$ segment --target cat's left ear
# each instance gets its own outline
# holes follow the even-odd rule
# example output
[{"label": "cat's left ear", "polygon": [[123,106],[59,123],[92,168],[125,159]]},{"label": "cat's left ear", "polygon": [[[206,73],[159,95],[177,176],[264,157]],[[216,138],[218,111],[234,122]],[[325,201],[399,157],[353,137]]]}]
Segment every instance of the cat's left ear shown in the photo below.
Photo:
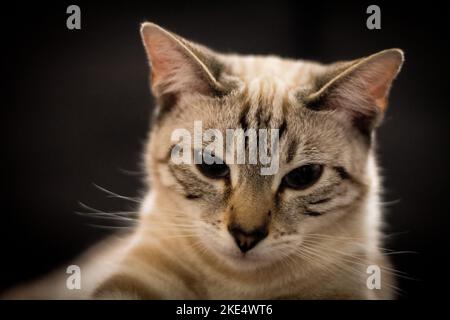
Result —
[{"label": "cat's left ear", "polygon": [[388,97],[392,82],[399,72],[404,60],[404,55],[402,50],[398,49],[389,49],[358,60],[346,63],[341,63],[330,67],[328,74],[323,77],[326,80],[319,84],[319,89],[306,98],[307,106],[312,109],[321,110],[325,109],[332,110],[346,118],[351,120],[356,127],[365,133],[370,133],[379,123],[387,107]]}]

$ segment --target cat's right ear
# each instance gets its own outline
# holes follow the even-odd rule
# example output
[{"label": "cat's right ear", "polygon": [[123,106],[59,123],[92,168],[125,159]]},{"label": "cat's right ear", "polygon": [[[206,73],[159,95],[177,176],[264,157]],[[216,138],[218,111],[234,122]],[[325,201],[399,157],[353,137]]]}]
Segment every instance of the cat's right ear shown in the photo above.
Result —
[{"label": "cat's right ear", "polygon": [[222,70],[222,66],[214,56],[213,52],[203,47],[194,44],[168,31],[153,23],[145,22],[141,28],[141,34],[151,68],[151,77],[152,91],[157,98],[174,97],[181,93],[187,92],[192,93],[197,93],[205,95],[217,95],[222,93],[226,88],[217,80]]}]

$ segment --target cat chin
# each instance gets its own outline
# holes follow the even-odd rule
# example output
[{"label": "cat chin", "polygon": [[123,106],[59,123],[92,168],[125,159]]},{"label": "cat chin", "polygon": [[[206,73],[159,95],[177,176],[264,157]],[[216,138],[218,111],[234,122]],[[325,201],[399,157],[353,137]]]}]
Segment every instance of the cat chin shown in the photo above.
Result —
[{"label": "cat chin", "polygon": [[255,270],[267,267],[274,263],[274,260],[268,257],[258,253],[250,251],[244,254],[238,250],[229,250],[224,253],[222,259],[228,266],[234,269],[240,270],[244,270],[248,271]]}]

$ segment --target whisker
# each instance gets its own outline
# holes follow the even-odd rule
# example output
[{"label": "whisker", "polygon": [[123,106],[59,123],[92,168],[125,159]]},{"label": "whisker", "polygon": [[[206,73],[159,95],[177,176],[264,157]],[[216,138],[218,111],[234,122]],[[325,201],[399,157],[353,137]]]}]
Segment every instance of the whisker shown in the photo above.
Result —
[{"label": "whisker", "polygon": [[113,214],[107,213],[87,212],[76,212],[74,213],[82,216],[93,217],[91,218],[105,219],[121,221],[125,221],[129,222],[130,221],[134,222],[137,220],[135,219],[121,216],[117,216]]},{"label": "whisker", "polygon": [[[314,243],[318,248],[324,250],[329,252],[327,253],[336,253],[342,256],[344,256],[340,258],[350,263],[353,263],[358,264],[364,266],[368,266],[369,263],[370,265],[370,261],[365,260],[358,256],[345,252],[324,246],[317,242],[315,243]],[[411,280],[416,280],[413,278],[411,278],[407,276],[404,272],[397,270],[396,269],[384,266],[380,266],[380,269],[395,276]]]},{"label": "whisker", "polygon": [[382,206],[389,206],[397,204],[401,202],[401,199],[394,199],[396,200],[386,201],[379,201],[378,204]]},{"label": "whisker", "polygon": [[132,230],[133,228],[134,227],[126,226],[109,226],[93,224],[88,223],[87,225],[91,227],[102,229],[114,230],[115,229],[125,229]]},{"label": "whisker", "polygon": [[124,174],[132,176],[141,176],[145,175],[145,172],[141,171],[129,170],[128,169],[118,168],[118,171]]},{"label": "whisker", "polygon": [[139,199],[120,195],[109,190],[96,184],[97,183],[93,183],[93,186],[106,193],[113,197],[126,200],[137,203],[141,203],[141,201]]},{"label": "whisker", "polygon": [[84,214],[101,215],[119,217],[128,219],[133,220],[137,220],[134,218],[129,216],[133,215],[137,215],[137,212],[133,211],[113,212],[106,212],[89,206],[79,201],[79,205],[84,209],[92,211],[87,213],[77,212],[76,213],[80,214]]}]

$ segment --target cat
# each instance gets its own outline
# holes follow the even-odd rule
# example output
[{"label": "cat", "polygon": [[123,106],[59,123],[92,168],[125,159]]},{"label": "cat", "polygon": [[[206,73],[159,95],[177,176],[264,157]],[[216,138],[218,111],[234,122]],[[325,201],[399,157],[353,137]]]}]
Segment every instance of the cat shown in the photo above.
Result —
[{"label": "cat", "polygon": [[[281,58],[276,56],[247,56],[235,54],[223,54],[187,40],[155,24],[147,22],[141,26],[141,33],[151,72],[151,89],[157,103],[144,159],[150,192],[143,198],[137,228],[123,242],[109,245],[109,252],[101,248],[88,255],[86,260],[96,263],[81,269],[92,275],[81,297],[98,299],[395,299],[395,273],[382,248],[382,215],[379,196],[380,182],[375,152],[375,132],[386,110],[389,90],[404,61],[404,53],[399,49],[388,49],[360,59],[329,64]],[[232,164],[228,163],[174,164],[170,156],[173,149],[172,132],[180,127],[192,132],[195,121],[201,121],[205,129],[212,128],[224,133],[229,128],[255,129],[276,128],[279,134],[279,169],[274,175],[260,175],[261,164]],[[371,265],[380,270],[380,288],[370,288],[367,270]]]}]

